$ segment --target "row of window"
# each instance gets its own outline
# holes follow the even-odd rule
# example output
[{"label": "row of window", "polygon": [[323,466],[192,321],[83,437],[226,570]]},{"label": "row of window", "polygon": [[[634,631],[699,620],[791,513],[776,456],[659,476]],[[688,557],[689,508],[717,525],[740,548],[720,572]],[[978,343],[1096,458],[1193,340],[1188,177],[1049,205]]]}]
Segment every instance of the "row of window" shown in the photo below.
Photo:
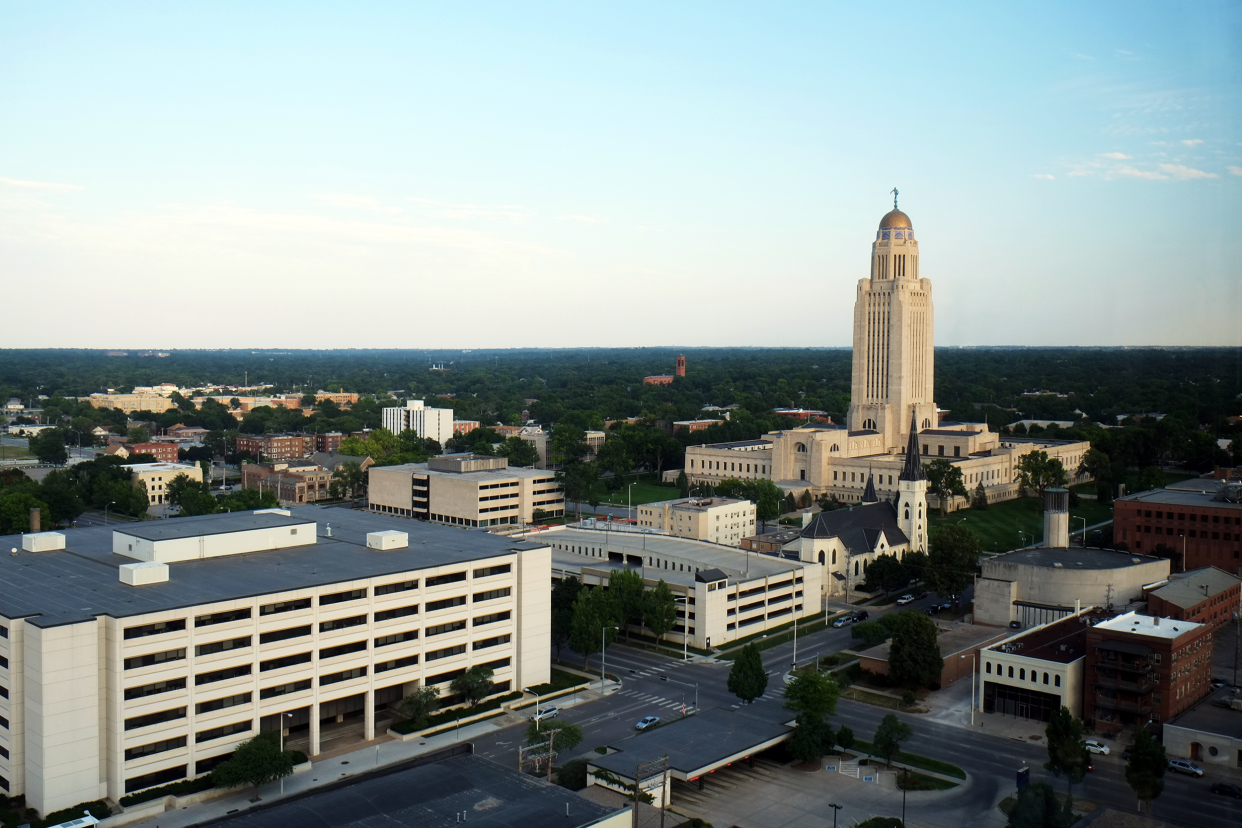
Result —
[{"label": "row of window", "polygon": [[[1018,668],[1018,680],[1023,681],[1027,680],[1027,670],[1024,668]],[[1039,676],[1037,671],[1033,669],[1030,672],[1030,679],[1032,683],[1038,683]],[[1061,687],[1061,678],[1059,674],[1052,675],[1053,682],[1052,686]],[[985,662],[985,674],[993,674],[993,664],[990,662]],[[1015,678],[1015,670],[1013,666],[1009,664],[1007,678]],[[1042,676],[1044,685],[1048,685],[1050,680],[1050,676],[1048,672],[1043,672]],[[995,675],[1001,676],[1004,669],[1002,665],[996,665]]]},{"label": "row of window", "polygon": [[[186,619],[174,619],[125,628],[123,633],[124,639],[128,640],[186,630]],[[195,616],[195,627],[202,627],[248,619],[252,617],[251,607]],[[260,607],[260,616],[310,609],[313,600],[308,597],[264,605]],[[367,588],[360,588],[319,596],[319,607],[367,598]],[[379,596],[417,589],[419,585],[418,579],[375,586],[375,595]],[[425,578],[426,586],[431,587],[465,581],[468,577],[465,571]],[[507,563],[474,569],[474,578],[481,578],[510,573],[511,565]],[[0,626],[0,638],[8,638],[8,629]]]},{"label": "row of window", "polygon": [[[1162,519],[1195,522],[1209,522],[1209,516],[1214,524],[1222,524],[1222,517],[1218,515],[1201,515],[1182,513],[1176,513],[1157,510],[1155,514],[1155,519]],[[1242,517],[1233,517],[1225,516],[1223,520],[1224,524],[1242,525]],[[1152,510],[1136,510],[1135,514],[1148,518],[1153,518]]]},{"label": "row of window", "polygon": [[[736,463],[725,461],[706,461],[690,459],[690,470],[695,470],[697,461],[699,470],[720,471],[734,471],[748,473],[752,473],[752,463]],[[753,464],[755,474],[767,474],[766,464]]]},{"label": "row of window", "polygon": [[[1154,534],[1159,535],[1165,534],[1180,537],[1185,535],[1192,539],[1196,538],[1205,540],[1209,538],[1209,532],[1205,530],[1197,530],[1193,529],[1187,530],[1179,528],[1175,531],[1172,526],[1166,530],[1159,526],[1154,526]],[[1242,540],[1242,535],[1228,532],[1211,531],[1210,535],[1211,539],[1216,540],[1235,541]],[[1153,526],[1136,526],[1136,534],[1140,532],[1148,534],[1153,533]]]}]

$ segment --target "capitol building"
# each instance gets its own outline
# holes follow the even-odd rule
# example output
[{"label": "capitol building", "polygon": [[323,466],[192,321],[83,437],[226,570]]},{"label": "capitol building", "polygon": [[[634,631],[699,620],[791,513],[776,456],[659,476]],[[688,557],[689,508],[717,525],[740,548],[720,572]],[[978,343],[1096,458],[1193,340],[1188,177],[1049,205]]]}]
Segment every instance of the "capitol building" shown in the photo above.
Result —
[{"label": "capitol building", "polygon": [[[921,273],[918,243],[910,216],[894,207],[880,221],[872,247],[870,273],[858,282],[854,310],[851,403],[845,425],[815,423],[766,434],[756,440],[693,446],[686,449],[685,473],[691,485],[716,484],[726,479],[770,478],[787,492],[836,495],[843,503],[861,503],[870,477],[880,499],[895,499],[908,452],[917,448],[923,462],[943,458],[961,469],[965,488],[972,493],[981,482],[989,503],[1019,497],[1016,466],[1023,455],[1039,450],[1059,459],[1072,477],[1090,443],[1003,436],[990,431],[986,423],[963,423],[946,420],[934,401],[934,310],[931,281]],[[912,536],[913,549],[924,545]]]}]

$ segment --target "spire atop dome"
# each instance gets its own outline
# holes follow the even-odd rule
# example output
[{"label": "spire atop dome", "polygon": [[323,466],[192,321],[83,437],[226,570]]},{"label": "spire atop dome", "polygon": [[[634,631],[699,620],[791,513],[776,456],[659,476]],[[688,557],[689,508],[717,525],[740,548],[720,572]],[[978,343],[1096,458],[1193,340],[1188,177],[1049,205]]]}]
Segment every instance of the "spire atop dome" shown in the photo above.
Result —
[{"label": "spire atop dome", "polygon": [[908,444],[906,452],[905,464],[900,476],[899,480],[912,481],[923,480],[924,476],[920,458],[916,414],[912,412]]},{"label": "spire atop dome", "polygon": [[862,504],[878,503],[879,499],[875,487],[872,473],[869,468],[867,483],[861,499]]}]

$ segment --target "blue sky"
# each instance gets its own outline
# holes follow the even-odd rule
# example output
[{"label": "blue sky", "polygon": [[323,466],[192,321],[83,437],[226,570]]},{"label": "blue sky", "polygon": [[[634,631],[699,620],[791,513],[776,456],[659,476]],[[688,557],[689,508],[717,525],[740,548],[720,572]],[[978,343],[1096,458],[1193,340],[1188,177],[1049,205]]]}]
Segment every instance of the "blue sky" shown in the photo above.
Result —
[{"label": "blue sky", "polygon": [[866,275],[871,241],[896,185],[921,243],[922,273],[933,281],[938,345],[1242,344],[1242,106],[1242,6],[1237,3],[621,4],[28,4],[6,3],[0,39],[0,347],[446,347],[698,345],[848,346],[856,281]]}]

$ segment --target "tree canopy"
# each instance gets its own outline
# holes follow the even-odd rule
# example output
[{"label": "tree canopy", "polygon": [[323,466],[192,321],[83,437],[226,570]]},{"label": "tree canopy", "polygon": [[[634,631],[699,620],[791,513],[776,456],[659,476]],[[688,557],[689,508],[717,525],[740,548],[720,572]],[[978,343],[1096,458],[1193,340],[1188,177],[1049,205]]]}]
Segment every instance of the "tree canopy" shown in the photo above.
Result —
[{"label": "tree canopy", "polygon": [[890,642],[889,660],[889,677],[909,689],[938,685],[943,667],[943,660],[938,642],[936,625],[922,612],[909,610],[890,615],[898,619]]},{"label": "tree canopy", "polygon": [[941,597],[958,594],[971,584],[978,565],[980,546],[977,536],[968,527],[957,524],[948,524],[940,527],[931,537],[924,572],[924,581]]},{"label": "tree canopy", "polygon": [[728,690],[747,704],[751,703],[765,692],[768,682],[768,676],[764,667],[760,653],[754,642],[746,644],[733,662],[727,680]]},{"label": "tree canopy", "polygon": [[249,785],[254,786],[256,796],[261,785],[292,775],[294,764],[292,752],[281,750],[279,735],[271,730],[259,734],[253,738],[238,745],[230,759],[215,767],[211,772],[212,781],[218,787],[227,788]]}]

